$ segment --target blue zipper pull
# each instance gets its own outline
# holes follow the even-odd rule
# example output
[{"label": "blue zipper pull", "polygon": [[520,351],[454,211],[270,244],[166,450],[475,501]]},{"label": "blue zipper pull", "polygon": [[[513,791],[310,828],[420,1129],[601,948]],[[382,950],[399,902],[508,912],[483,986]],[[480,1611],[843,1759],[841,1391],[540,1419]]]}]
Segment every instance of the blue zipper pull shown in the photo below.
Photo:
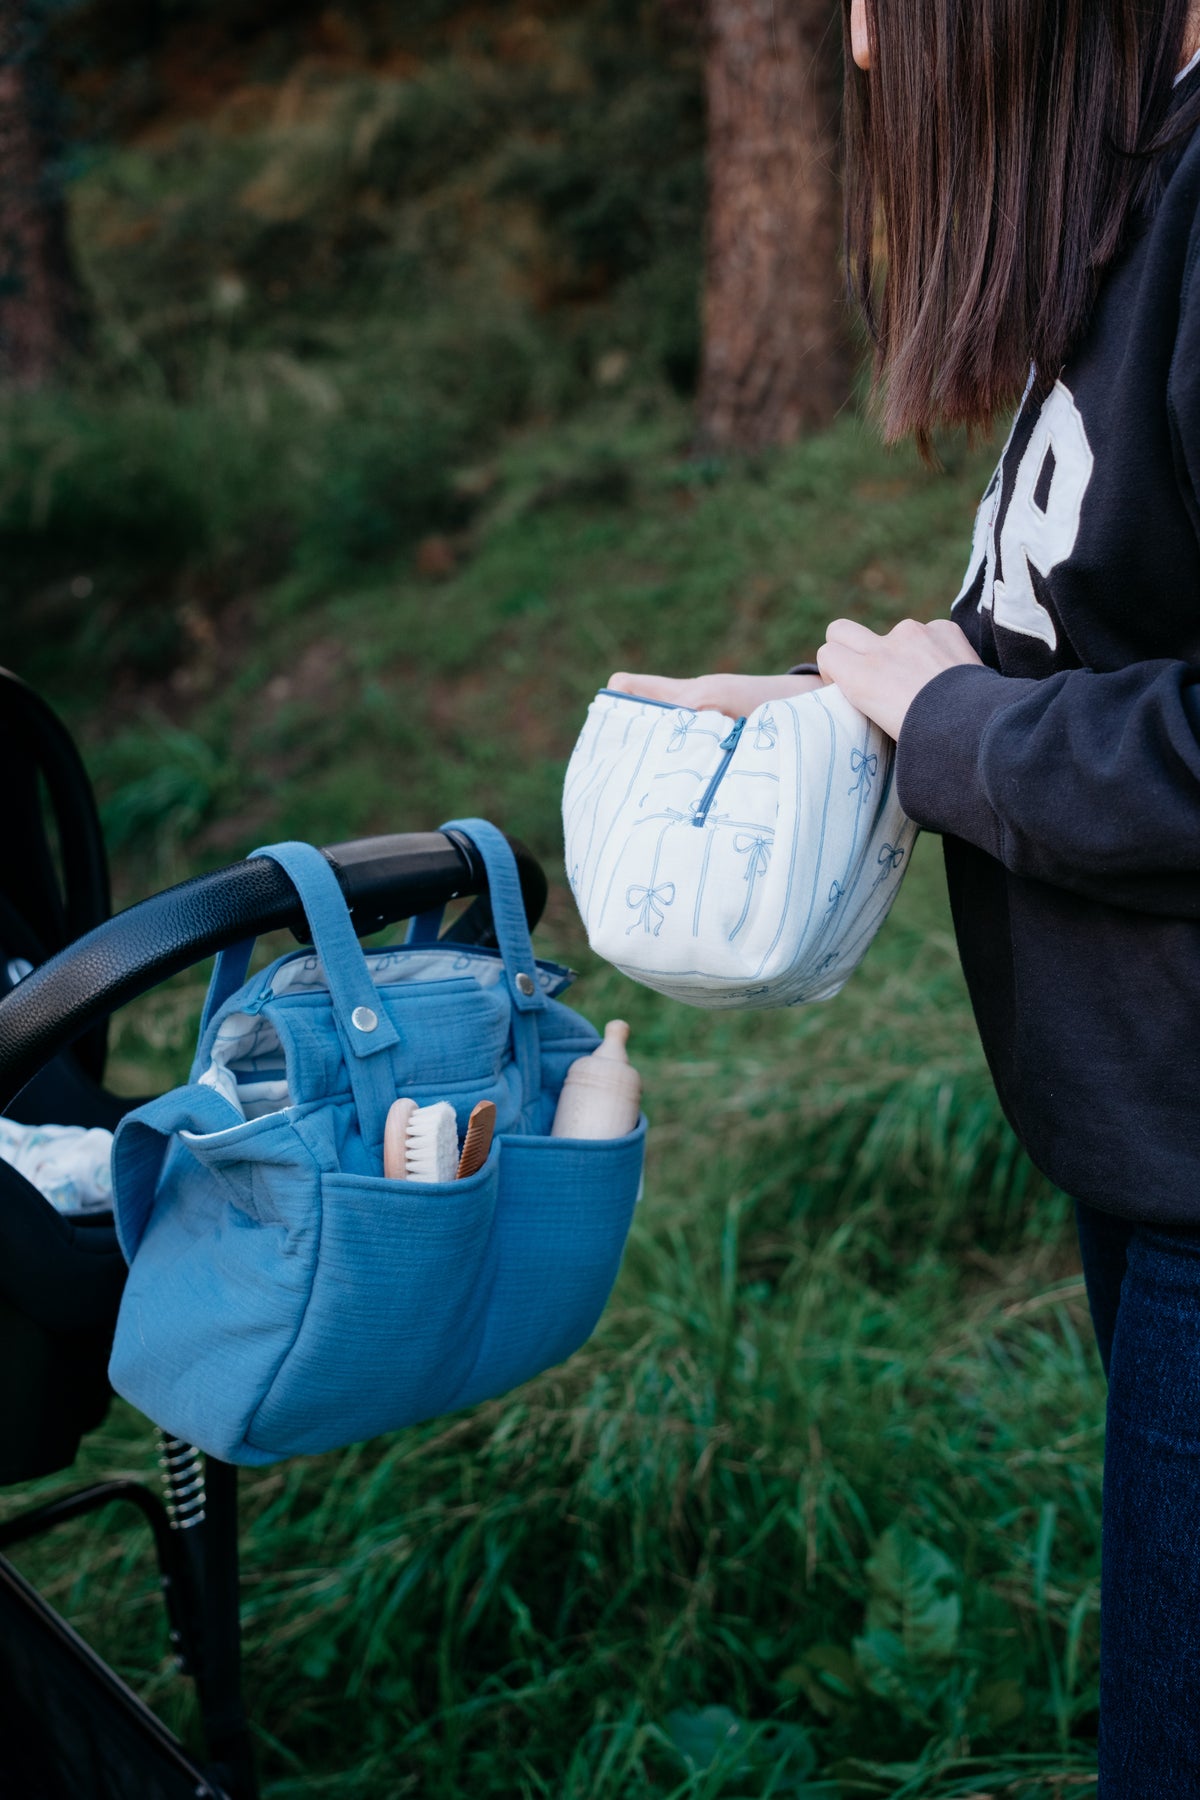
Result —
[{"label": "blue zipper pull", "polygon": [[719,748],[724,754],[697,807],[692,820],[693,825],[700,829],[704,826],[717,791],[728,769],[747,722],[746,716],[735,721],[730,731],[720,743]]}]

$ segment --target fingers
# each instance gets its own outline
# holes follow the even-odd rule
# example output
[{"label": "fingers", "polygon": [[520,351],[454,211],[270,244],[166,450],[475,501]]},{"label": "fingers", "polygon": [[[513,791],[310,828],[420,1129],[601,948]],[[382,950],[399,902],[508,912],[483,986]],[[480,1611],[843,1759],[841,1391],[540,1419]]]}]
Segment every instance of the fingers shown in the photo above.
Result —
[{"label": "fingers", "polygon": [[636,698],[644,698],[689,711],[716,711],[731,719],[748,716],[760,706],[770,702],[795,697],[821,685],[819,677],[790,675],[768,676],[716,672],[685,679],[615,672],[608,683],[609,688]]},{"label": "fingers", "polygon": [[868,662],[877,658],[885,643],[883,636],[852,619],[835,619],[827,628],[826,641],[817,652],[817,662],[823,681],[837,684],[845,690],[847,686],[861,680]]},{"label": "fingers", "polygon": [[[816,660],[822,682],[834,684],[887,730],[893,714],[875,711],[877,693],[884,695],[883,707],[890,709],[890,698],[898,692],[907,693],[912,681],[928,680],[941,669],[962,663],[979,663],[979,657],[955,621],[944,618],[925,623],[911,618],[901,620],[886,633],[876,632],[856,620],[843,618],[831,621]],[[794,695],[816,684],[808,677],[752,677],[718,673],[684,679],[622,672],[613,673],[607,686],[616,691],[690,710],[716,710],[731,718],[746,715],[766,700]]]},{"label": "fingers", "polygon": [[672,702],[678,700],[680,691],[692,684],[679,679],[649,675],[615,672],[606,684],[611,690]]},{"label": "fingers", "polygon": [[880,640],[879,635],[867,627],[852,619],[834,619],[827,628],[826,635],[827,642],[844,645],[861,653],[878,647]]},{"label": "fingers", "polygon": [[687,710],[724,709],[722,693],[731,678],[719,676],[680,678],[618,672],[610,679],[609,687],[632,696],[657,701]]},{"label": "fingers", "polygon": [[818,649],[816,659],[823,683],[843,685],[848,671],[861,666],[861,660],[854,650],[842,644],[827,642]]},{"label": "fingers", "polygon": [[827,643],[839,646],[860,656],[876,656],[881,653],[888,654],[890,645],[909,647],[923,641],[932,642],[953,661],[979,661],[978,657],[958,624],[950,618],[938,618],[927,622],[906,618],[898,622],[885,634],[877,633],[852,619],[838,619],[831,622],[827,630]]}]

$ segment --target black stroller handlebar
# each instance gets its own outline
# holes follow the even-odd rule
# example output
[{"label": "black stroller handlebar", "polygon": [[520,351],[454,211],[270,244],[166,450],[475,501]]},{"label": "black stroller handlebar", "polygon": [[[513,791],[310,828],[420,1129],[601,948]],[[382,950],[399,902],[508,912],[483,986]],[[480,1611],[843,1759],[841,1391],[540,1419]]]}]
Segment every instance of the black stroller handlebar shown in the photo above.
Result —
[{"label": "black stroller handlebar", "polygon": [[[257,857],[226,866],[150,896],[88,932],[30,973],[0,1002],[0,1113],[43,1066],[96,1022],[174,974],[249,937],[286,927],[308,942],[305,917],[287,873],[270,858]],[[465,895],[480,896],[451,932],[456,941],[492,943],[483,861],[466,835],[455,831],[383,836],[328,846],[324,851],[337,876],[360,936]],[[536,859],[518,840],[511,839],[530,928],[541,915],[547,892],[546,878]]]}]

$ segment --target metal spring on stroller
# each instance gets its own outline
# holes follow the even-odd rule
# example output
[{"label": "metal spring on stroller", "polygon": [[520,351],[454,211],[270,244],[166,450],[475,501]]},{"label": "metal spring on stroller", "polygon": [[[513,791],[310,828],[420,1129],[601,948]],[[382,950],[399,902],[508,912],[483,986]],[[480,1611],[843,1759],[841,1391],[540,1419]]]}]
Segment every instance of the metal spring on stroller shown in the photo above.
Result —
[{"label": "metal spring on stroller", "polygon": [[183,1531],[196,1527],[204,1521],[206,1505],[205,1470],[201,1453],[188,1442],[158,1430],[159,1462],[166,1499],[166,1509],[173,1530]]}]

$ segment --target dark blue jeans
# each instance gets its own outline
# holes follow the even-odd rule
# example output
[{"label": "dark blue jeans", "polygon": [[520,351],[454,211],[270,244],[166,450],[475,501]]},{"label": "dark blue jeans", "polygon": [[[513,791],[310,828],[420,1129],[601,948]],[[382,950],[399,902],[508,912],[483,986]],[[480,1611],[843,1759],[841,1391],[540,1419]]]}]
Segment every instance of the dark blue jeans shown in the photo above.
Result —
[{"label": "dark blue jeans", "polygon": [[1109,1382],[1104,1476],[1101,1609],[1100,1800],[1196,1800],[1200,1795],[1200,1231],[1140,1227],[1080,1204],[1077,1209],[1083,1267],[1099,1349]]}]

